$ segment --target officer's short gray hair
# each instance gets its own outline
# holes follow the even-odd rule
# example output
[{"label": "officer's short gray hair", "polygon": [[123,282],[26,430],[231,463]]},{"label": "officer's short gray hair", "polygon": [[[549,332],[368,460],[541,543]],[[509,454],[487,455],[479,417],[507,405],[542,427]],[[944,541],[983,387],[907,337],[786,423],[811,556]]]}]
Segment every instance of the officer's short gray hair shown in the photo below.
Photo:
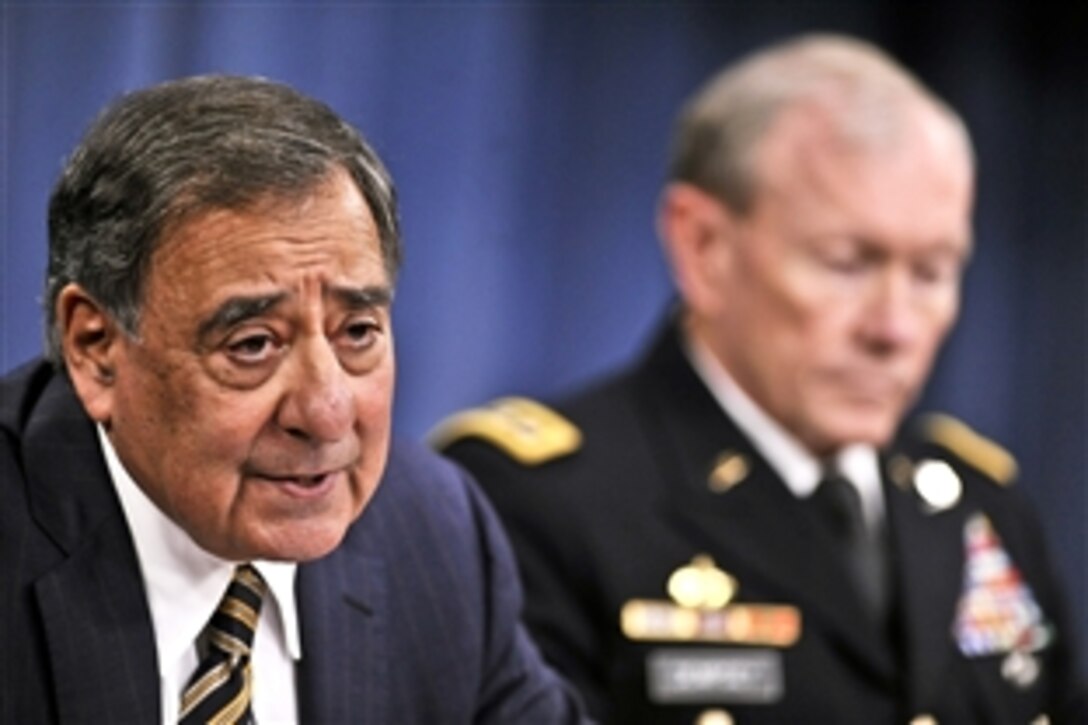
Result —
[{"label": "officer's short gray hair", "polygon": [[966,128],[957,114],[892,57],[868,42],[842,35],[812,34],[791,39],[757,52],[724,69],[704,85],[684,106],[676,125],[669,170],[670,180],[689,182],[723,201],[739,214],[750,211],[760,182],[754,160],[761,140],[782,111],[805,101],[821,102],[830,113],[836,132],[852,143],[871,144],[887,142],[905,120],[902,111],[906,103],[922,101],[948,119],[962,137],[969,157],[971,153]]},{"label": "officer's short gray hair", "polygon": [[99,116],[71,156],[53,192],[49,206],[49,256],[45,296],[47,355],[56,365],[64,364],[55,307],[59,293],[69,282],[81,285],[130,336],[137,333],[141,300],[153,253],[170,227],[212,210],[238,210],[263,200],[304,198],[340,169],[350,176],[368,205],[378,231],[382,256],[391,280],[395,278],[401,256],[395,189],[385,166],[359,133],[327,106],[281,84],[258,78],[227,76],[201,76],[172,81],[122,96]]}]

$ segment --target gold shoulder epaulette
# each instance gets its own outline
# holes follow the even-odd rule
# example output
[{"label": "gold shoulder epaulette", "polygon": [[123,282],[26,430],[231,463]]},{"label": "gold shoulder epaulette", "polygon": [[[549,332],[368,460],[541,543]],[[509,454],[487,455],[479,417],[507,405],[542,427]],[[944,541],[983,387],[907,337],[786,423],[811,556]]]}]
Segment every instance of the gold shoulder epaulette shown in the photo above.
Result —
[{"label": "gold shoulder epaulette", "polygon": [[1018,465],[1012,454],[995,442],[981,435],[959,420],[947,415],[935,413],[923,416],[921,430],[928,439],[946,448],[966,462],[987,475],[999,484],[1008,485],[1017,477]]},{"label": "gold shoulder epaulette", "polygon": [[426,437],[432,446],[440,451],[464,438],[473,437],[482,439],[494,445],[522,464],[530,466],[537,465],[574,452],[580,447],[582,440],[581,432],[575,425],[549,407],[530,399],[519,397],[506,397],[495,400],[484,406],[456,413],[439,423]]}]

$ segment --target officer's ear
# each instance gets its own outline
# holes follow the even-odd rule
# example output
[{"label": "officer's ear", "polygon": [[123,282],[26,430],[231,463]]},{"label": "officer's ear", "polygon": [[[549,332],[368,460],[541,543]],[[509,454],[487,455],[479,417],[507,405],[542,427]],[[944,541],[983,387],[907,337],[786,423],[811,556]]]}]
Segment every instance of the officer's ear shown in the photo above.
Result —
[{"label": "officer's ear", "polygon": [[663,191],[658,210],[657,221],[658,233],[680,294],[689,309],[706,313],[720,301],[732,261],[736,223],[735,216],[724,203],[702,189],[685,182],[671,182]]},{"label": "officer's ear", "polygon": [[98,422],[108,426],[112,412],[115,392],[117,363],[123,344],[124,332],[97,300],[79,285],[71,283],[63,288],[57,297],[55,309],[65,367],[76,391],[90,417]]}]

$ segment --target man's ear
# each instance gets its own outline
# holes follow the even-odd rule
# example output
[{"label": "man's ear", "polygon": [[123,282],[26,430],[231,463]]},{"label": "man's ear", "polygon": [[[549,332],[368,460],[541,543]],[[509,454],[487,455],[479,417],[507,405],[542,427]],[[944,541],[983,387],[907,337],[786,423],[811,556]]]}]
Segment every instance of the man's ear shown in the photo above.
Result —
[{"label": "man's ear", "polygon": [[721,290],[725,284],[734,253],[736,218],[726,205],[704,190],[685,182],[672,182],[664,189],[659,205],[657,218],[658,234],[671,267],[675,283],[687,308],[706,314],[723,296]]},{"label": "man's ear", "polygon": [[116,380],[116,366],[123,340],[124,333],[99,302],[79,285],[70,283],[61,290],[56,301],[56,318],[60,331],[62,353],[67,371],[78,395],[91,418],[98,422],[108,426],[112,412]]}]

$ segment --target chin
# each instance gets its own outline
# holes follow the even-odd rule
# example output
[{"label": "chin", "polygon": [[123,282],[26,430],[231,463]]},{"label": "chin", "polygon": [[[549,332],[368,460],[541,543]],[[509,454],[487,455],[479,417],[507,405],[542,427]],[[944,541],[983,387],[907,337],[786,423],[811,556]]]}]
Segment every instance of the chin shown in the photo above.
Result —
[{"label": "chin", "polygon": [[820,433],[817,437],[823,441],[822,451],[816,452],[834,451],[853,444],[865,444],[880,448],[889,443],[893,438],[899,422],[898,417],[894,412],[883,409],[879,410],[867,409],[863,410],[849,409],[832,416],[824,416],[817,428]]},{"label": "chin", "polygon": [[257,558],[286,561],[303,562],[323,558],[338,547],[346,533],[348,525],[327,524],[322,526],[291,526],[292,531],[280,532]]},{"label": "chin", "polygon": [[261,560],[302,562],[320,558],[330,553],[340,544],[352,521],[335,518],[316,521],[289,521],[278,524],[266,524],[250,530],[236,531],[234,536],[214,542],[197,541],[202,547],[221,558],[233,561],[246,561]]},{"label": "chin", "polygon": [[882,447],[889,443],[894,435],[897,420],[884,416],[877,417],[865,417],[855,420],[843,427],[842,445],[846,445],[858,443],[871,445],[878,448]]}]

